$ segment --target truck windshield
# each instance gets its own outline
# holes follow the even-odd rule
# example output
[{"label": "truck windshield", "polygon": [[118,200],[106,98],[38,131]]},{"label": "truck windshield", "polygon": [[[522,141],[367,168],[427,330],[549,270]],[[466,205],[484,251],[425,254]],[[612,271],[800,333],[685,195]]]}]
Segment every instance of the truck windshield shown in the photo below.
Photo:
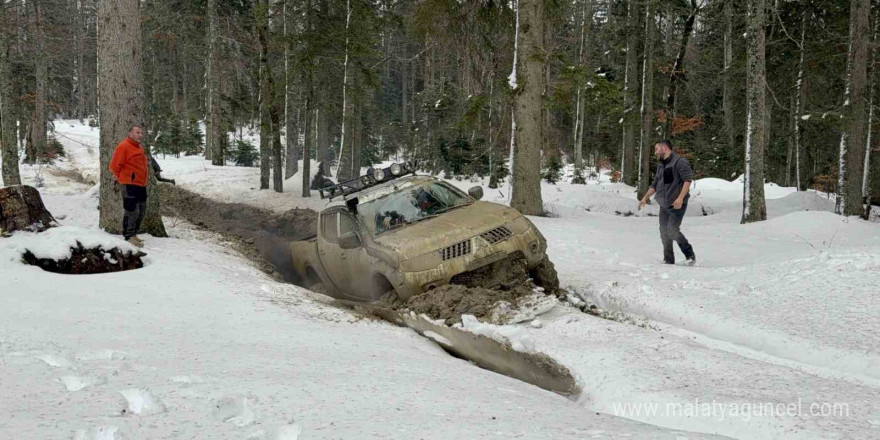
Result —
[{"label": "truck windshield", "polygon": [[449,210],[472,203],[473,199],[458,190],[440,182],[426,182],[392,193],[380,198],[358,205],[358,213],[361,223],[369,229],[371,234],[375,235],[438,215]]}]

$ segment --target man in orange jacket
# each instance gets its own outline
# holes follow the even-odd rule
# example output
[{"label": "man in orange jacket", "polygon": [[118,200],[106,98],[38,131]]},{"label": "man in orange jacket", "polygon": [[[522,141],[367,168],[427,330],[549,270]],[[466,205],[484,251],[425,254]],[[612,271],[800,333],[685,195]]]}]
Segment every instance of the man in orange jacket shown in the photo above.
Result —
[{"label": "man in orange jacket", "polygon": [[147,195],[148,169],[148,160],[141,143],[143,136],[143,130],[139,123],[130,127],[127,137],[118,144],[115,150],[108,169],[113,173],[119,183],[123,185],[123,205],[124,209],[123,226],[123,235],[126,241],[139,247],[143,246],[143,241],[137,237],[140,227],[145,215]]}]

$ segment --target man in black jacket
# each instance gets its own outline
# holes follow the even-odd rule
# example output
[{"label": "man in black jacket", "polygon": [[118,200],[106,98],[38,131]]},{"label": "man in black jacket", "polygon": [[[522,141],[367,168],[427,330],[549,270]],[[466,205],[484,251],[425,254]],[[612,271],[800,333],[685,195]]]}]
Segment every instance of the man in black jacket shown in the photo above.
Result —
[{"label": "man in black jacket", "polygon": [[645,195],[640,201],[638,209],[642,209],[653,194],[657,194],[656,198],[659,208],[659,218],[661,238],[663,244],[664,262],[668,264],[675,264],[675,259],[672,242],[677,242],[689,265],[696,264],[696,258],[692,247],[680,230],[680,226],[686,211],[689,198],[689,190],[693,180],[693,171],[687,160],[683,157],[676,155],[673,150],[671,141],[663,140],[655,143],[655,154],[660,160],[653,182]]}]

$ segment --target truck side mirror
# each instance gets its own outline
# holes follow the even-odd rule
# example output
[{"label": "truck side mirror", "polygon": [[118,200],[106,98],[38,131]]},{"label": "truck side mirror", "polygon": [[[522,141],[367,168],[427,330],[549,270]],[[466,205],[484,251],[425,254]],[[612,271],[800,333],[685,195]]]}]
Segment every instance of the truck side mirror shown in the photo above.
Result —
[{"label": "truck side mirror", "polygon": [[345,233],[338,237],[338,243],[341,249],[355,249],[360,247],[361,243],[359,237],[352,231]]},{"label": "truck side mirror", "polygon": [[481,200],[484,194],[483,193],[483,188],[480,186],[473,186],[475,187],[471,187],[468,191],[468,195],[472,197],[477,200]]}]

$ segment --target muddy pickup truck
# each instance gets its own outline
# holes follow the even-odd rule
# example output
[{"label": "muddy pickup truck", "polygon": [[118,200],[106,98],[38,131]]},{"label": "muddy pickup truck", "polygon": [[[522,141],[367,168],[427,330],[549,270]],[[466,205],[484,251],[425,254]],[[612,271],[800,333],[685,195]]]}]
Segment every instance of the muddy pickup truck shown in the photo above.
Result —
[{"label": "muddy pickup truck", "polygon": [[362,301],[375,301],[391,292],[402,300],[449,283],[460,284],[492,265],[515,264],[526,270],[536,270],[546,262],[546,240],[531,221],[516,210],[496,203],[482,202],[482,187],[472,187],[467,194],[448,183],[429,176],[416,175],[405,165],[396,164],[343,183],[328,186],[320,190],[321,198],[341,200],[322,211],[319,216],[316,235],[290,244],[292,266],[308,288],[338,297]]}]

